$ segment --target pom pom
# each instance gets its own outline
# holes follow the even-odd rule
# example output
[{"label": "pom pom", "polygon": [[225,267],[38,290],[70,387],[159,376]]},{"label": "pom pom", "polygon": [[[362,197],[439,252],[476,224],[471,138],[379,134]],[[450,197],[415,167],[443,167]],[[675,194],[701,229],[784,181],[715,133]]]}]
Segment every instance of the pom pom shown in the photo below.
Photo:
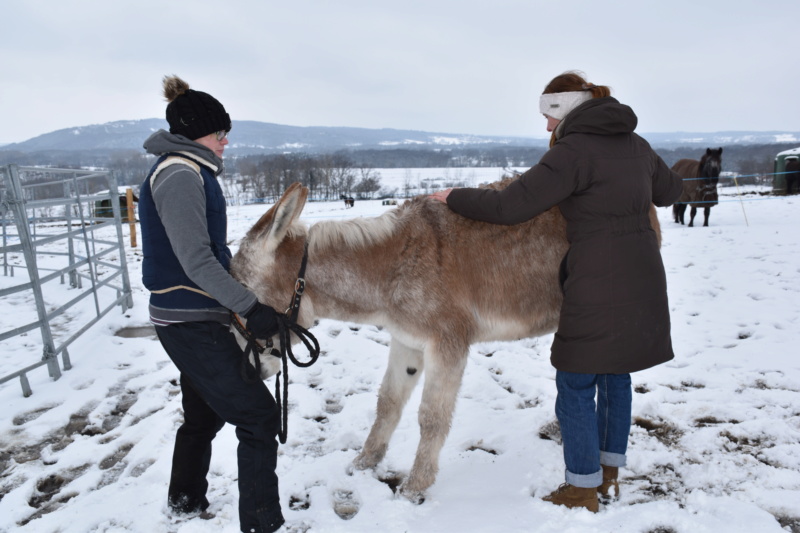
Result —
[{"label": "pom pom", "polygon": [[190,88],[189,84],[175,75],[171,76],[165,76],[163,80],[163,93],[165,98],[168,102],[172,102],[179,96],[185,93]]}]

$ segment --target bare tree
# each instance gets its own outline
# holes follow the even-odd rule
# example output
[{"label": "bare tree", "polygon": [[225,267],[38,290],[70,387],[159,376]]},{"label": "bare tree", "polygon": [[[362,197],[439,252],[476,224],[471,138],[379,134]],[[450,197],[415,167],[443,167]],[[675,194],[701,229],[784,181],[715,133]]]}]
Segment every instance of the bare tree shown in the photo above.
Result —
[{"label": "bare tree", "polygon": [[410,169],[406,169],[404,175],[403,181],[403,185],[404,197],[407,198],[411,196],[411,191],[414,186],[413,181],[413,177]]},{"label": "bare tree", "polygon": [[140,185],[149,172],[154,160],[143,153],[132,150],[124,150],[111,153],[107,168],[116,172],[118,183],[121,185]]},{"label": "bare tree", "polygon": [[375,177],[368,177],[366,178],[361,178],[354,188],[354,192],[358,194],[359,198],[366,199],[372,199],[377,192],[381,189],[381,185],[379,179]]},{"label": "bare tree", "polygon": [[325,188],[325,198],[336,198],[343,194],[350,195],[355,183],[356,174],[349,159],[340,154],[333,154],[324,156],[318,159],[317,169],[322,180],[322,184]]}]

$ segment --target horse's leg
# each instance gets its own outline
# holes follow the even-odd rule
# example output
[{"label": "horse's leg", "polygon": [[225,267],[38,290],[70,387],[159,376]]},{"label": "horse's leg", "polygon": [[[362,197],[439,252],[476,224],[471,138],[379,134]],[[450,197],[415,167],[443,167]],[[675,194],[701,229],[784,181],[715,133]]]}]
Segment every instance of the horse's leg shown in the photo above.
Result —
[{"label": "horse's leg", "polygon": [[683,226],[685,218],[686,204],[679,204],[678,207],[678,220],[675,222],[679,221]]},{"label": "horse's leg", "polygon": [[693,227],[693,222],[697,212],[697,208],[694,206],[691,207],[690,217],[690,221],[688,225],[688,227]]},{"label": "horse's leg", "polygon": [[404,407],[411,393],[418,382],[423,369],[422,351],[412,349],[395,340],[391,340],[389,362],[379,393],[376,418],[361,452],[353,461],[354,466],[359,469],[373,468],[383,459],[387,450],[389,441],[399,422]]},{"label": "horse's leg", "polygon": [[435,481],[438,469],[440,451],[449,432],[458,392],[461,384],[466,363],[468,346],[459,349],[441,350],[441,348],[427,349],[426,354],[426,375],[421,403],[418,416],[420,428],[420,440],[415,460],[409,476],[400,489],[403,496],[416,503],[421,503],[424,499],[424,493]]},{"label": "horse's leg", "polygon": [[710,207],[709,208],[708,206],[704,208],[704,222],[703,226],[706,227],[709,225]]},{"label": "horse's leg", "polygon": [[678,207],[677,203],[672,206],[672,210],[673,218],[674,222],[679,222]]}]

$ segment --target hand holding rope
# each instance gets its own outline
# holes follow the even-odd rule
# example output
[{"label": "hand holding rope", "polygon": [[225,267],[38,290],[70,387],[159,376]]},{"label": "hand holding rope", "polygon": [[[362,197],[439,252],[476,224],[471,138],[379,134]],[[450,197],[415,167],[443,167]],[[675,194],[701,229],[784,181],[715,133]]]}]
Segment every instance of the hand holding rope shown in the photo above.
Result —
[{"label": "hand holding rope", "polygon": [[[243,380],[247,383],[255,383],[261,379],[261,365],[260,356],[270,349],[269,354],[281,359],[282,369],[276,374],[275,391],[275,398],[278,408],[281,412],[281,426],[279,432],[279,439],[282,444],[286,442],[288,435],[288,365],[290,360],[295,366],[303,368],[309,367],[316,362],[320,354],[320,349],[318,341],[309,331],[298,324],[289,316],[279,313],[276,317],[278,324],[278,333],[280,350],[273,347],[272,339],[267,339],[267,345],[261,345],[243,325],[237,316],[232,316],[232,324],[246,341],[246,347],[242,356],[241,372]],[[291,333],[295,333],[309,351],[310,359],[304,362],[297,359],[293,352],[291,342]],[[250,364],[249,357],[252,352],[254,364]],[[281,397],[281,375],[283,379],[283,394]]]}]

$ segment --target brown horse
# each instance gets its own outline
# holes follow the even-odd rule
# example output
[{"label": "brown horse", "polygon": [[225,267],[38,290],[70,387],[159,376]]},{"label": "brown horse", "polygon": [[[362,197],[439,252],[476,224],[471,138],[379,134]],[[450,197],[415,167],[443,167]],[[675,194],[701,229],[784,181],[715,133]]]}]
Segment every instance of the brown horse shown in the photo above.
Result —
[{"label": "brown horse", "polygon": [[[279,201],[248,231],[231,263],[232,274],[255,292],[261,301],[282,310],[292,295],[306,244],[308,249],[305,289],[297,323],[309,328],[318,317],[383,326],[392,336],[388,367],[379,392],[376,420],[354,465],[358,469],[374,468],[385,456],[391,436],[399,422],[402,411],[424,368],[426,376],[418,416],[421,436],[413,467],[399,490],[412,501],[422,502],[425,490],[435,481],[440,451],[446,439],[471,344],[482,341],[519,339],[553,332],[557,325],[562,298],[558,280],[559,264],[568,247],[564,219],[556,207],[527,222],[510,227],[468,220],[451,212],[446,205],[420,196],[378,217],[318,222],[308,228],[298,220],[309,191],[297,183],[290,186]],[[655,209],[651,209],[652,226],[659,232]],[[502,189],[512,180],[508,179],[489,186]]]},{"label": "brown horse", "polygon": [[715,150],[709,148],[699,161],[688,159],[681,159],[673,165],[672,170],[683,178],[683,191],[679,201],[673,205],[673,213],[674,221],[684,224],[684,217],[687,205],[691,205],[690,221],[688,225],[691,228],[699,206],[704,208],[704,227],[708,225],[711,207],[718,204],[717,185],[721,167],[721,155],[723,150],[721,147]]}]

